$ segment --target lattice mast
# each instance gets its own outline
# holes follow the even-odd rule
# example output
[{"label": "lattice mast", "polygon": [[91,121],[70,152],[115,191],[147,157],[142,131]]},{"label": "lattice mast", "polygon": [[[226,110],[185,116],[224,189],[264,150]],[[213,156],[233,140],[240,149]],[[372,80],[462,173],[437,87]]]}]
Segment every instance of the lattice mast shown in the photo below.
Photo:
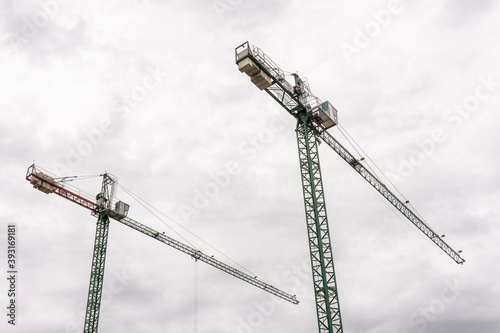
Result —
[{"label": "lattice mast", "polygon": [[102,175],[103,177],[101,191],[96,197],[97,203],[99,207],[97,211],[93,211],[93,215],[98,217],[96,226],[96,230],[91,268],[91,272],[84,327],[84,333],[97,332],[98,328],[101,300],[102,296],[104,273],[110,220],[106,211],[110,209],[111,205],[111,193],[114,192],[115,182],[111,176],[106,173]]},{"label": "lattice mast", "polygon": [[284,73],[260,48],[250,46],[247,41],[235,49],[235,59],[240,71],[247,74],[260,90],[264,90],[297,120],[296,131],[307,228],[319,331],[324,332],[343,332],[332,251],[318,151],[318,142],[322,139],[380,193],[431,240],[454,260],[461,265],[464,261],[458,252],[454,250],[407,206],[407,202],[403,202],[395,195],[357,159],[326,130],[338,124],[337,111],[329,101],[323,102],[312,93],[306,78],[301,78],[296,74],[292,74],[294,85],[287,81]]}]

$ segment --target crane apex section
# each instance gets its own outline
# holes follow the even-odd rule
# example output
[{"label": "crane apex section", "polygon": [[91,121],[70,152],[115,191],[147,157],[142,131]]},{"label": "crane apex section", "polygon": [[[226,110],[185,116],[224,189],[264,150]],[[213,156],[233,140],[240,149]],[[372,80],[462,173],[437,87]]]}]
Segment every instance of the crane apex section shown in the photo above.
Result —
[{"label": "crane apex section", "polygon": [[[313,121],[317,123],[321,131],[326,130],[338,124],[337,111],[329,101],[324,102],[312,93],[308,83],[307,78],[301,78],[296,74],[286,73],[260,49],[256,47],[250,47],[250,43],[246,42],[235,48],[235,53],[236,63],[240,72],[247,74],[251,78],[251,82],[257,86],[260,90],[264,90],[268,93],[276,100],[291,114],[296,118],[300,114],[307,113]],[[286,80],[286,75],[293,75],[295,85]]]}]

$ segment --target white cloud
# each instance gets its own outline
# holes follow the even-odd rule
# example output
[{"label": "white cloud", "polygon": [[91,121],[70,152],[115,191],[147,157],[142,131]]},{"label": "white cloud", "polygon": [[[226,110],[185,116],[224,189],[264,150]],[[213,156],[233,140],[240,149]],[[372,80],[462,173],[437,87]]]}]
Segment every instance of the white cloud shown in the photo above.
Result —
[{"label": "white cloud", "polygon": [[[114,291],[113,276],[124,270],[131,276],[101,309],[101,331],[178,332],[192,331],[196,301],[199,332],[277,331],[300,332],[317,330],[293,120],[267,94],[256,89],[234,64],[234,47],[247,40],[260,47],[281,67],[308,77],[313,93],[337,106],[341,123],[385,171],[396,175],[404,162],[421,153],[423,157],[397,184],[438,233],[444,233],[453,247],[462,249],[466,264],[458,267],[411,226],[392,212],[350,168],[324,144],[320,149],[344,326],[350,332],[417,332],[425,323],[412,314],[439,301],[447,282],[458,278],[464,289],[460,295],[425,322],[427,332],[456,332],[461,327],[481,327],[483,333],[498,332],[498,289],[488,287],[496,284],[498,252],[497,159],[499,86],[470,113],[453,120],[448,112],[474,94],[483,77],[500,83],[499,50],[491,31],[498,30],[497,5],[490,1],[479,4],[452,1],[441,3],[400,1],[402,10],[348,60],[340,49],[343,42],[355,45],[357,30],[374,29],[374,14],[389,8],[390,0],[367,3],[293,1],[286,4],[224,0],[208,2],[150,1],[68,3],[56,0],[33,3],[2,3],[0,71],[0,129],[1,187],[0,244],[4,244],[7,224],[17,223],[19,242],[19,324],[15,329],[2,320],[2,332],[81,332],[96,220],[86,211],[55,196],[35,192],[22,177],[34,158],[41,165],[67,174],[112,172],[124,185],[266,281],[297,296],[301,305],[276,304],[271,311],[268,294],[201,263],[195,264],[188,256],[115,223],[111,226],[105,284]],[[218,190],[192,218],[184,221],[180,206],[193,206],[193,199],[234,161],[241,171],[218,184]],[[130,217],[179,238],[121,190],[117,195],[131,204]],[[177,231],[205,252],[227,262],[226,258],[174,225]],[[100,178],[72,183],[92,193],[99,192]],[[437,127],[447,136],[432,147],[423,145]],[[263,141],[271,123],[282,120],[282,126]],[[6,280],[2,278],[0,303],[6,303]],[[159,82],[151,80],[152,72],[158,73]],[[6,263],[3,249],[0,260]]]}]

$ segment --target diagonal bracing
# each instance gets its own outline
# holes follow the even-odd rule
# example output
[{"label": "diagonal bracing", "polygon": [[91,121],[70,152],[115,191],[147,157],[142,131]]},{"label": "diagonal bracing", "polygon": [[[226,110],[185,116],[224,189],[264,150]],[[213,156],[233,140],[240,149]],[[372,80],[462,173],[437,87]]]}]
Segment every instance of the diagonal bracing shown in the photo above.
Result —
[{"label": "diagonal bracing", "polygon": [[334,266],[325,201],[316,136],[309,117],[305,115],[299,118],[296,130],[305,209],[314,287],[318,323],[320,332],[343,332]]}]

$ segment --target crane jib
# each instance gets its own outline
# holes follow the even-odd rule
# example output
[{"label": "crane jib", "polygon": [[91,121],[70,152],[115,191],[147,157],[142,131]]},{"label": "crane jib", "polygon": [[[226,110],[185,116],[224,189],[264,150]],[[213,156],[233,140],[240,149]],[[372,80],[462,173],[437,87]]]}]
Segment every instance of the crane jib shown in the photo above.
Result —
[{"label": "crane jib", "polygon": [[324,131],[319,134],[319,137],[326,143],[341,157],[347,162],[366,180],[411,222],[429,238],[433,242],[454,260],[457,264],[462,264],[466,261],[460,256],[458,252],[454,250],[407,206],[398,198],[376,177],[357,160],[328,132]]},{"label": "crane jib", "polygon": [[32,184],[34,188],[39,190],[47,194],[54,193],[75,203],[92,211],[97,211],[100,206],[84,197],[64,188],[64,187],[58,184],[49,176],[35,169],[31,169],[27,174],[26,179]]},{"label": "crane jib", "polygon": [[294,304],[298,304],[299,302],[294,294],[293,296],[282,291],[273,286],[266,283],[256,278],[240,271],[212,257],[205,254],[198,250],[180,242],[172,238],[130,218],[126,217],[118,219],[110,216],[119,222],[148,236],[153,238],[174,248],[189,255],[195,259],[202,261],[231,275],[283,299]]}]

